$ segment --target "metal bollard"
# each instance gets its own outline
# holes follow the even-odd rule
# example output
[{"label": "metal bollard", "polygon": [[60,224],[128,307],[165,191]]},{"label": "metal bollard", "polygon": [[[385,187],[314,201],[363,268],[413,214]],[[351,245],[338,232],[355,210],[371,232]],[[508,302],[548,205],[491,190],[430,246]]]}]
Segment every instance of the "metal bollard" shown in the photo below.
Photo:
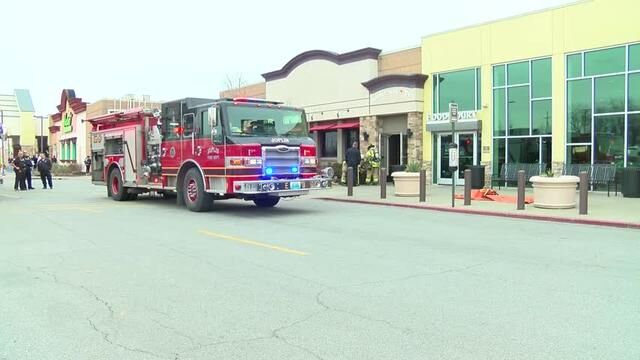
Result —
[{"label": "metal bollard", "polygon": [[419,202],[426,202],[426,170],[422,169],[424,170],[420,170],[420,175],[419,184],[420,188],[419,195]]},{"label": "metal bollard", "polygon": [[589,189],[588,180],[588,173],[583,171],[579,173],[580,182],[579,183],[579,215],[588,215],[588,187]]},{"label": "metal bollard", "polygon": [[471,205],[471,187],[472,183],[471,176],[471,170],[467,168],[464,172],[464,182],[465,180],[464,189],[464,205]]},{"label": "metal bollard", "polygon": [[382,199],[386,199],[387,181],[386,169],[384,168],[380,168],[379,178],[380,188],[380,198]]},{"label": "metal bollard", "polygon": [[354,171],[353,167],[348,167],[347,172],[347,196],[351,197],[352,195],[353,197],[353,185],[354,187],[353,180],[353,175]]},{"label": "metal bollard", "polygon": [[519,170],[517,176],[518,181],[517,186],[517,210],[524,210],[525,208],[525,184],[526,180],[525,175],[525,171],[523,170]]}]

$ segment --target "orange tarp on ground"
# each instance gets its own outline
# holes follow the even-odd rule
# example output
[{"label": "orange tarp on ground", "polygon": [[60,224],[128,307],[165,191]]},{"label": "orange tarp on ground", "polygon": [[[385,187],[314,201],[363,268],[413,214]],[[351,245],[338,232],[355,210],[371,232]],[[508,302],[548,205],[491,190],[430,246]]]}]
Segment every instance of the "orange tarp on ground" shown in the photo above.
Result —
[{"label": "orange tarp on ground", "polygon": [[[471,200],[492,201],[504,203],[517,203],[517,197],[513,196],[499,195],[495,190],[491,189],[482,189],[480,190],[471,190]],[[533,203],[533,197],[525,197],[525,203],[529,204]],[[456,194],[456,199],[464,199],[464,194]]]}]

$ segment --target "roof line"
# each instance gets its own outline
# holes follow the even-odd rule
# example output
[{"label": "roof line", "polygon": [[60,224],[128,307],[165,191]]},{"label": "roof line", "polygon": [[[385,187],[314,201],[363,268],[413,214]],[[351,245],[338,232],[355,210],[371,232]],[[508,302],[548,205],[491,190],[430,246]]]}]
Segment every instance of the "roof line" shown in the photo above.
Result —
[{"label": "roof line", "polygon": [[460,27],[448,30],[438,32],[423,36],[422,37],[423,40],[433,37],[449,33],[455,32],[472,28],[479,27],[491,24],[523,17],[546,12],[565,8],[582,4],[594,2],[596,0],[580,0],[570,3],[564,4],[537,10],[534,10],[506,17],[488,21]]}]

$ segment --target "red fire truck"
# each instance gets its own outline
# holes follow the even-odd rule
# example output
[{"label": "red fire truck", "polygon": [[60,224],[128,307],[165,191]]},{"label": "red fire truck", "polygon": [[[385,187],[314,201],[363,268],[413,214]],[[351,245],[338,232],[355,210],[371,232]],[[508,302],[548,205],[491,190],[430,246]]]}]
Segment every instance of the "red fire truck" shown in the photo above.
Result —
[{"label": "red fire truck", "polygon": [[178,203],[198,212],[210,210],[214,200],[235,198],[253,201],[258,207],[274,207],[282,197],[293,197],[307,194],[311,190],[325,189],[331,186],[332,170],[328,168],[318,172],[316,145],[309,136],[304,111],[275,102],[247,98],[217,99],[186,98],[162,104],[160,113],[139,109],[105,115],[89,120],[92,125],[91,148],[94,169],[91,177],[94,184],[106,185],[108,196],[118,201],[133,200],[141,193],[155,192],[167,197],[176,197]]}]

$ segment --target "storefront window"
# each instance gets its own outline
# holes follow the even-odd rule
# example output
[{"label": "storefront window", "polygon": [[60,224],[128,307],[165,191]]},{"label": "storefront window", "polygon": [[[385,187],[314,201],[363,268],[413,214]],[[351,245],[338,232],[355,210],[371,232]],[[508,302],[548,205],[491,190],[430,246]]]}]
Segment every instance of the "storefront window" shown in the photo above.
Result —
[{"label": "storefront window", "polygon": [[640,73],[629,74],[628,83],[628,111],[640,111]]},{"label": "storefront window", "polygon": [[640,44],[636,44],[629,47],[629,70],[632,71],[636,70],[640,70]]},{"label": "storefront window", "polygon": [[595,51],[585,53],[585,76],[599,75],[606,74],[624,72],[625,70],[625,54],[626,50],[625,47],[614,48]]},{"label": "storefront window", "polygon": [[493,176],[499,176],[502,167],[505,162],[506,146],[506,140],[503,138],[499,139],[493,139]]},{"label": "storefront window", "polygon": [[493,69],[493,86],[495,87],[500,86],[504,86],[505,84],[505,66],[503,65],[498,65],[500,66],[495,66]]},{"label": "storefront window", "polygon": [[574,54],[567,57],[567,78],[573,78],[582,77],[582,53],[578,54]]},{"label": "storefront window", "polygon": [[505,92],[505,88],[499,89],[494,89],[493,106],[493,120],[494,136],[505,136],[505,126],[506,122],[505,111],[506,105]]},{"label": "storefront window", "polygon": [[531,137],[529,138],[508,138],[508,163],[539,163],[539,137]]},{"label": "storefront window", "polygon": [[628,125],[627,140],[628,144],[627,153],[627,165],[631,167],[640,167],[640,114],[629,114],[628,117]]},{"label": "storefront window", "polygon": [[577,80],[569,81],[568,86],[567,113],[568,125],[568,139],[570,143],[582,143],[591,142],[591,124],[592,120],[591,107],[592,98],[591,79],[585,79],[583,80]]},{"label": "storefront window", "polygon": [[343,132],[344,142],[343,142],[345,154],[348,148],[351,147],[354,142],[358,142],[359,140],[359,131],[354,129],[350,129],[352,130],[344,130]]},{"label": "storefront window", "polygon": [[434,113],[448,112],[448,107],[449,103],[453,102],[457,103],[459,107],[459,111],[470,111],[479,109],[478,89],[479,77],[479,71],[475,69],[464,70],[434,75],[434,85],[436,90],[434,92],[434,103],[438,106],[434,109]]},{"label": "storefront window", "polygon": [[591,145],[573,145],[568,147],[568,155],[567,159],[569,164],[591,164]]},{"label": "storefront window", "polygon": [[326,132],[321,132],[320,134],[322,147],[322,151],[321,156],[324,157],[337,157],[337,131],[328,131]]},{"label": "storefront window", "polygon": [[601,116],[595,117],[595,159],[595,163],[610,164],[615,164],[621,168],[624,164],[624,115],[612,115],[608,116]]},{"label": "storefront window", "polygon": [[550,135],[552,126],[552,104],[551,100],[537,100],[532,102],[532,124],[533,126],[532,131],[534,135]]},{"label": "storefront window", "polygon": [[529,94],[529,86],[521,86],[519,87],[515,87],[509,88],[507,93],[508,95],[507,100],[508,104],[507,109],[507,113],[509,133],[510,136],[525,135],[529,135],[529,125],[530,127],[529,110],[530,103]]},{"label": "storefront window", "polygon": [[[567,161],[575,163],[597,163],[614,164],[619,167],[637,164],[637,144],[638,124],[634,121],[640,115],[627,113],[640,111],[640,73],[635,72],[640,68],[640,44],[632,45],[568,55],[567,90],[567,126],[568,132]],[[576,71],[571,71],[572,64],[579,56],[584,56],[584,75],[579,79],[570,79],[574,76],[579,76]]]},{"label": "storefront window", "polygon": [[[505,163],[547,163],[551,161],[552,99],[552,79],[551,58],[544,58],[503,65],[494,65],[494,84],[493,88],[494,100],[493,104],[494,126],[494,144],[493,156],[494,174],[498,174],[501,165]],[[502,130],[506,120],[506,130]],[[506,74],[506,82],[503,80]]]},{"label": "storefront window", "polygon": [[516,63],[507,65],[507,71],[508,85],[516,85],[525,84],[529,83],[529,62],[527,61],[525,62]]},{"label": "storefront window", "polygon": [[76,152],[76,144],[75,142],[71,142],[70,145],[71,145],[70,156],[69,160],[75,161],[76,159],[77,161]]},{"label": "storefront window", "polygon": [[624,112],[625,98],[625,79],[624,75],[616,75],[618,76],[601,77],[595,79],[595,113],[598,114],[620,112]]},{"label": "storefront window", "polygon": [[531,62],[532,90],[532,98],[542,98],[551,97],[552,93],[552,88],[551,83],[552,77],[551,60],[552,59],[548,58],[537,60]]}]

